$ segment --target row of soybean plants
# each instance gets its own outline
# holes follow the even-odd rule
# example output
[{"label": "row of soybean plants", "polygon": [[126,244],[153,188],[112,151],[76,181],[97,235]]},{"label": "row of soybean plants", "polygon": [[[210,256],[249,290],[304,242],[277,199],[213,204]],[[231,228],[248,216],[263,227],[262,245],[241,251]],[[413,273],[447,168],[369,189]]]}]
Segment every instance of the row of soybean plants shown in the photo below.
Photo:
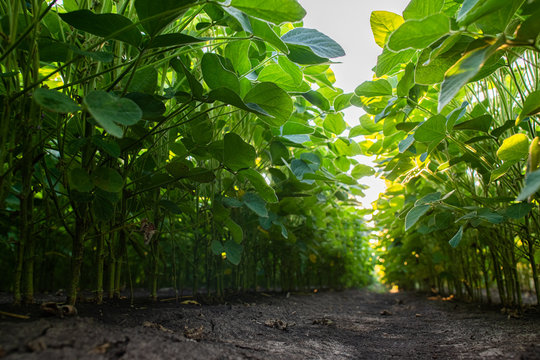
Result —
[{"label": "row of soybean plants", "polygon": [[376,42],[384,48],[376,64],[374,80],[362,83],[355,91],[354,103],[359,103],[367,111],[354,135],[364,135],[363,150],[377,156],[379,170],[388,182],[389,190],[376,203],[375,219],[380,229],[381,264],[385,269],[385,280],[405,288],[435,289],[480,301],[499,301],[508,306],[521,306],[526,292],[536,303],[540,298],[539,271],[540,257],[539,170],[540,158],[539,117],[540,106],[539,33],[540,0],[489,1],[411,0],[402,15],[381,11],[371,13],[371,24]]},{"label": "row of soybean plants", "polygon": [[359,177],[370,172],[351,158],[362,150],[356,142],[341,135],[347,128],[342,112],[352,97],[336,87],[330,59],[344,55],[343,48],[322,33],[301,26],[305,11],[295,0],[233,0],[229,2],[198,0],[9,1],[1,0],[0,145],[0,268],[3,274],[0,289],[14,292],[15,303],[33,301],[35,291],[67,288],[70,303],[74,303],[82,290],[94,291],[99,303],[106,296],[118,296],[123,287],[146,287],[156,299],[158,287],[212,291],[219,296],[227,289],[292,289],[325,286],[340,287],[369,283],[369,257],[364,246],[366,228],[353,196],[362,194],[363,187],[350,175],[352,168]]}]

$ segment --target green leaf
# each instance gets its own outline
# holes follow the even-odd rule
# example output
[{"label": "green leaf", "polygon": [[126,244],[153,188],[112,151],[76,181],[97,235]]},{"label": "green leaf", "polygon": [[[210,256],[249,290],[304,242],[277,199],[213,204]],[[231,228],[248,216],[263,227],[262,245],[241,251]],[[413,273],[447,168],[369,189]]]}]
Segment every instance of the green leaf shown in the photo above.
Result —
[{"label": "green leaf", "polygon": [[135,0],[135,7],[139,19],[143,27],[150,36],[154,36],[158,33],[165,27],[177,18],[182,16],[188,9],[190,5],[196,2],[195,0],[161,0],[157,1],[153,0]]},{"label": "green leaf", "polygon": [[292,44],[288,44],[287,46],[289,50],[288,58],[292,61],[298,64],[304,65],[308,65],[321,64],[329,62],[328,58],[321,57],[315,54],[309,47],[305,46]]},{"label": "green leaf", "polygon": [[202,58],[201,63],[202,74],[205,81],[211,89],[216,89],[222,87],[229,88],[239,95],[240,91],[240,83],[237,75],[223,66],[223,61],[220,56],[212,53],[205,53]]},{"label": "green leaf", "polygon": [[535,194],[540,188],[540,169],[535,171],[528,174],[525,180],[525,184],[516,200],[519,201],[524,201]]},{"label": "green leaf", "polygon": [[454,125],[453,130],[475,130],[488,133],[490,129],[491,125],[493,121],[493,117],[490,115],[483,115],[467,121]]},{"label": "green leaf", "polygon": [[105,191],[113,193],[119,192],[122,190],[124,181],[122,177],[116,170],[109,168],[104,167],[100,167],[94,171],[91,175],[92,180],[95,186]]},{"label": "green leaf", "polygon": [[406,66],[405,71],[401,79],[398,83],[396,89],[396,93],[398,97],[404,97],[408,96],[410,90],[415,84],[415,67],[413,63],[408,63]]},{"label": "green leaf", "polygon": [[525,202],[520,202],[522,203],[513,204],[509,207],[506,209],[505,214],[508,218],[515,219],[520,219],[524,217],[529,214],[529,213],[535,206],[534,204]]},{"label": "green leaf", "polygon": [[69,183],[72,188],[78,191],[83,192],[90,192],[94,186],[91,179],[85,169],[79,168],[75,168],[70,171],[69,176]]},{"label": "green leaf", "polygon": [[270,64],[262,69],[258,76],[258,82],[272,82],[279,86],[286,91],[298,91],[298,89],[302,83],[303,79],[303,74],[299,67],[285,57],[279,57],[279,64]]},{"label": "green leaf", "polygon": [[498,158],[506,162],[518,161],[524,159],[528,156],[529,148],[529,140],[526,134],[519,133],[521,134],[516,134],[504,140],[501,146],[497,151]]},{"label": "green leaf", "polygon": [[483,17],[497,11],[508,4],[508,0],[465,0],[462,7],[457,15],[457,19],[458,23],[462,26],[466,26],[471,24]]},{"label": "green leaf", "polygon": [[454,248],[456,248],[459,244],[462,238],[464,230],[464,226],[461,226],[457,233],[453,236],[451,240],[449,240],[449,244]]},{"label": "green leaf", "polygon": [[[238,244],[242,243],[243,239],[243,231],[241,227],[234,221],[229,217],[227,217],[224,222],[224,225],[227,227],[231,234],[235,243]],[[230,258],[231,252],[229,248],[229,253],[228,251],[227,256],[232,263],[232,261]],[[227,252],[227,247],[225,245],[225,252]]]},{"label": "green leaf", "polygon": [[430,48],[426,48],[420,55],[415,71],[415,84],[428,85],[437,84],[444,81],[445,73],[455,64],[461,59],[461,52],[456,52],[450,51],[439,56],[432,57],[433,52]]},{"label": "green leaf", "polygon": [[462,87],[478,73],[483,65],[490,50],[490,47],[484,47],[471,51],[464,56],[453,66],[446,72],[444,81],[441,86],[438,109],[439,112],[452,100]]},{"label": "green leaf", "polygon": [[254,166],[256,157],[256,152],[252,145],[247,143],[238,135],[234,133],[227,133],[224,137],[224,165],[234,171]]},{"label": "green leaf", "polygon": [[169,34],[164,34],[156,36],[147,46],[148,49],[155,48],[176,46],[185,45],[189,45],[198,43],[208,41],[208,39],[202,38],[197,38],[186,34],[180,33],[167,33]]},{"label": "green leaf", "polygon": [[306,14],[305,10],[302,7],[296,0],[231,0],[230,5],[240,10],[253,17],[271,22],[275,24],[280,24],[286,22],[294,22],[302,20]]},{"label": "green leaf", "polygon": [[[128,91],[133,92],[145,93],[151,95],[156,91],[158,79],[158,74],[154,67],[150,66],[137,70],[133,76],[129,84]],[[127,83],[129,77],[126,77],[123,84]]]},{"label": "green leaf", "polygon": [[416,207],[417,206],[420,205],[424,205],[433,203],[440,200],[441,198],[441,193],[439,192],[434,192],[426,195],[420,199],[415,202]]},{"label": "green leaf", "polygon": [[253,169],[248,169],[244,170],[238,171],[238,175],[248,180],[262,198],[264,200],[268,203],[277,203],[278,199],[273,188],[268,185],[264,177],[260,173]]},{"label": "green leaf", "polygon": [[414,134],[415,140],[421,142],[433,142],[438,143],[443,140],[446,136],[446,118],[441,115],[435,115],[420,125],[416,130]]},{"label": "green leaf", "polygon": [[377,64],[375,72],[377,77],[381,77],[390,73],[399,68],[403,64],[407,63],[413,57],[416,52],[414,49],[404,50],[396,53],[396,52],[391,51],[387,48],[385,48],[382,53],[382,54],[378,56]]},{"label": "green leaf", "polygon": [[282,142],[278,141],[272,141],[270,144],[270,152],[273,166],[274,165],[283,165],[283,163],[282,158],[286,161],[288,161],[290,157],[290,153],[288,149]]},{"label": "green leaf", "polygon": [[260,38],[278,50],[285,54],[289,54],[289,50],[287,46],[278,35],[277,35],[269,24],[263,21],[254,18],[250,18],[251,26],[252,24],[253,35]]},{"label": "green leaf", "polygon": [[91,140],[94,145],[101,151],[105,153],[106,153],[112,157],[117,158],[120,156],[121,151],[120,147],[117,142],[113,141],[110,141],[110,138],[107,140],[102,139],[100,136],[93,136]]},{"label": "green leaf", "polygon": [[355,95],[359,96],[372,97],[381,96],[392,95],[392,86],[386,79],[380,79],[375,81],[365,81],[355,89]]},{"label": "green leaf", "polygon": [[413,144],[415,140],[414,135],[410,134],[412,135],[408,135],[406,139],[402,140],[398,145],[398,149],[400,153],[403,153],[409,149]]},{"label": "green leaf", "polygon": [[445,1],[443,0],[411,0],[403,12],[403,16],[405,20],[414,19],[422,19],[428,16],[436,14],[440,12],[443,8]]},{"label": "green leaf", "polygon": [[34,101],[39,105],[44,108],[50,111],[60,113],[69,113],[78,111],[80,108],[71,98],[64,94],[60,92],[43,88],[39,88],[34,91],[33,96]]},{"label": "green leaf", "polygon": [[372,11],[370,18],[370,24],[371,28],[376,44],[383,48],[388,40],[390,34],[400,27],[404,23],[404,19],[399,15],[391,12],[385,11]]},{"label": "green leaf", "polygon": [[289,121],[283,125],[281,129],[281,134],[285,136],[286,135],[294,135],[309,134],[313,134],[314,132],[314,128],[304,124],[292,121]]},{"label": "green leaf", "polygon": [[226,259],[234,265],[239,265],[241,258],[243,250],[243,246],[237,243],[233,236],[233,239],[227,240],[223,245],[223,249],[226,255]]},{"label": "green leaf", "polygon": [[291,44],[309,47],[317,56],[324,58],[333,58],[345,56],[345,52],[339,44],[327,36],[314,29],[300,28],[295,28],[285,34],[280,38],[287,44]]},{"label": "green leaf", "polygon": [[79,10],[71,12],[58,14],[62,20],[79,30],[81,30],[97,36],[119,40],[134,46],[138,46],[141,41],[141,34],[129,19],[121,15],[109,13],[103,14],[95,14],[88,10]]},{"label": "green leaf", "polygon": [[222,87],[211,91],[208,95],[208,99],[211,101],[214,101],[218,100],[246,111],[254,113],[261,116],[270,116],[270,114],[265,111],[259,106],[255,104],[247,104],[241,99],[239,95],[232,90],[224,87]]},{"label": "green leaf", "polygon": [[388,48],[393,51],[398,51],[410,48],[417,49],[424,49],[450,31],[450,20],[443,14],[435,14],[420,20],[408,20],[404,23],[395,31],[391,35],[388,40]]},{"label": "green leaf", "polygon": [[310,90],[310,91],[303,93],[302,96],[312,104],[320,108],[321,110],[328,111],[330,110],[330,104],[327,98],[319,92],[318,91]]},{"label": "green leaf", "polygon": [[265,202],[257,194],[248,192],[243,196],[242,200],[245,205],[256,214],[261,217],[267,217],[268,215],[268,211],[267,211]]},{"label": "green leaf", "polygon": [[83,99],[87,109],[96,121],[102,127],[113,136],[120,138],[123,136],[123,129],[118,125],[125,125],[127,126],[135,124],[142,119],[142,112],[135,102],[126,98],[120,98],[104,91],[92,91]]},{"label": "green leaf", "polygon": [[496,181],[497,180],[507,174],[508,174],[508,170],[518,162],[519,161],[506,161],[500,166],[499,167],[492,170],[490,176],[490,182]]},{"label": "green leaf", "polygon": [[418,220],[426,213],[427,213],[430,208],[430,205],[420,205],[412,208],[407,214],[405,220],[405,231],[408,231],[411,227],[415,225]]},{"label": "green leaf", "polygon": [[271,116],[262,116],[260,118],[272,126],[281,126],[289,119],[293,111],[293,103],[291,98],[287,93],[274,83],[264,82],[255,85],[246,95],[244,98],[244,103],[252,103],[256,104]]},{"label": "green leaf", "polygon": [[375,174],[375,170],[371,167],[367,165],[361,164],[359,164],[355,166],[351,172],[351,176],[356,179],[359,179],[366,176],[372,176]]},{"label": "green leaf", "polygon": [[157,97],[152,95],[141,93],[129,93],[124,97],[133,101],[138,105],[142,112],[142,119],[148,120],[152,120],[156,121],[161,119],[166,110],[165,104]]},{"label": "green leaf", "polygon": [[341,113],[328,113],[323,122],[323,125],[324,129],[334,134],[338,135],[345,131],[347,127],[347,123],[344,121],[343,116]]},{"label": "green leaf", "polygon": [[524,118],[540,113],[540,91],[535,91],[530,93],[527,97],[523,105],[523,107],[516,121],[516,125],[520,123]]}]

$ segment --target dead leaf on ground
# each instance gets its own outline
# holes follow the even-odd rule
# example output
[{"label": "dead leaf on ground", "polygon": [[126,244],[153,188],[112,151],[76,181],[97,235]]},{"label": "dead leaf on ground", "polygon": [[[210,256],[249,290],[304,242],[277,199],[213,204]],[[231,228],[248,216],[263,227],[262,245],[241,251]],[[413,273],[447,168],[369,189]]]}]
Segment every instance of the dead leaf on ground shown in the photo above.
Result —
[{"label": "dead leaf on ground", "polygon": [[170,333],[174,333],[174,331],[165,327],[160,324],[147,321],[146,320],[143,324],[143,327],[147,327],[157,329],[164,332]]},{"label": "dead leaf on ground", "polygon": [[180,304],[185,305],[196,305],[200,306],[202,305],[198,302],[194,300],[185,300],[181,302],[180,303]]},{"label": "dead leaf on ground", "polygon": [[387,310],[384,310],[380,312],[380,315],[385,316],[391,316],[392,314],[391,312]]},{"label": "dead leaf on ground", "polygon": [[61,303],[51,302],[45,302],[41,304],[40,308],[42,312],[62,318],[65,316],[74,316],[78,314],[77,310],[74,306],[70,305],[65,305]]},{"label": "dead leaf on ground", "polygon": [[47,350],[47,346],[43,338],[41,337],[38,338],[33,340],[27,343],[27,347],[30,351],[35,352],[40,352],[45,350],[46,348]]},{"label": "dead leaf on ground", "polygon": [[5,349],[1,346],[0,347],[0,358],[1,358],[7,355],[7,353]]},{"label": "dead leaf on ground", "polygon": [[105,343],[100,345],[96,347],[92,350],[89,352],[92,354],[105,354],[112,344],[108,342]]},{"label": "dead leaf on ground", "polygon": [[313,320],[312,324],[315,325],[323,325],[327,326],[335,324],[334,323],[334,321],[325,317],[322,318]]},{"label": "dead leaf on ground", "polygon": [[186,326],[185,327],[184,332],[184,336],[189,339],[196,340],[200,340],[203,338],[204,332],[204,328],[201,324],[201,326],[197,328],[190,328]]},{"label": "dead leaf on ground", "polygon": [[423,315],[418,313],[414,315],[417,317],[422,317]]},{"label": "dead leaf on ground", "polygon": [[269,319],[264,322],[264,325],[268,327],[275,328],[283,331],[287,331],[290,327],[292,327],[296,325],[294,322],[290,323],[284,321],[279,319]]}]

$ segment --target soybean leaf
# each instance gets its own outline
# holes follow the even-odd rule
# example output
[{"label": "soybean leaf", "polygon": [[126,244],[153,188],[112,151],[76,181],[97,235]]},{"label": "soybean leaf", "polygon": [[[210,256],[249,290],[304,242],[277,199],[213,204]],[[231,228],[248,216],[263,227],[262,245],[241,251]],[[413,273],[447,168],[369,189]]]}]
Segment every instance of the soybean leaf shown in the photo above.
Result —
[{"label": "soybean leaf", "polygon": [[243,246],[235,241],[235,239],[234,238],[226,241],[223,245],[223,249],[226,255],[226,259],[234,265],[239,265],[241,258],[243,250]]},{"label": "soybean leaf", "polygon": [[459,244],[462,238],[464,229],[464,226],[461,226],[457,233],[453,236],[451,240],[449,240],[449,244],[454,248],[456,248]]},{"label": "soybean leaf", "polygon": [[358,179],[367,176],[371,176],[375,174],[375,170],[371,167],[367,165],[363,164],[359,164],[355,166],[351,172],[351,176],[356,179]]},{"label": "soybean leaf", "polygon": [[370,20],[370,24],[371,28],[376,44],[383,48],[384,48],[389,36],[393,32],[403,24],[404,20],[400,15],[391,12],[385,11],[375,11],[371,13]]},{"label": "soybean leaf", "polygon": [[60,92],[43,88],[39,88],[34,91],[33,96],[34,101],[42,107],[50,111],[60,113],[69,113],[78,111],[80,108],[71,98],[64,94]]},{"label": "soybean leaf", "polygon": [[342,133],[347,127],[347,125],[343,118],[343,115],[339,113],[329,113],[325,118],[323,122],[323,125],[324,129],[336,135],[338,135]]},{"label": "soybean leaf", "polygon": [[138,105],[142,112],[142,119],[149,120],[157,120],[161,119],[166,110],[165,104],[155,96],[147,94],[141,93],[129,93],[124,97],[134,101]]},{"label": "soybean leaf", "polygon": [[224,164],[229,168],[234,171],[246,168],[250,168],[254,165],[256,157],[256,152],[252,145],[247,143],[238,135],[234,133],[227,133],[224,137]]},{"label": "soybean leaf", "polygon": [[476,75],[477,75],[485,61],[490,51],[490,47],[484,47],[472,51],[463,56],[459,61],[446,72],[444,81],[441,86],[438,109],[439,112],[451,101],[463,86]]},{"label": "soybean leaf", "polygon": [[414,134],[415,140],[421,142],[434,142],[438,143],[443,140],[446,136],[446,118],[441,115],[435,115],[420,125],[416,130]]},{"label": "soybean leaf", "polygon": [[463,5],[457,15],[457,20],[460,25],[465,26],[469,25],[483,17],[497,11],[509,4],[508,0],[465,0]]},{"label": "soybean leaf", "polygon": [[100,167],[94,171],[91,175],[92,180],[95,186],[103,190],[108,192],[115,193],[121,191],[123,187],[123,179],[121,175],[117,171],[113,169],[104,167]]},{"label": "soybean leaf", "polygon": [[287,46],[283,41],[274,31],[269,24],[263,21],[253,18],[250,19],[253,31],[253,35],[257,36],[268,43],[274,47],[278,50],[285,54],[289,54],[289,50]]},{"label": "soybean leaf", "polygon": [[248,180],[262,198],[264,200],[268,203],[274,203],[278,201],[278,199],[273,188],[269,186],[264,178],[260,173],[253,169],[248,169],[244,170],[238,171],[238,175]]},{"label": "soybean leaf", "polygon": [[534,204],[525,202],[520,202],[522,203],[513,204],[509,207],[507,208],[504,215],[512,219],[520,219],[526,216],[535,206]]},{"label": "soybean leaf", "polygon": [[318,56],[324,58],[333,58],[345,56],[345,52],[339,44],[324,34],[314,29],[302,28],[294,28],[294,29],[284,34],[281,38],[286,44],[294,44],[308,47]]},{"label": "soybean leaf", "polygon": [[261,118],[271,126],[281,126],[289,119],[293,111],[293,103],[291,98],[287,93],[274,83],[264,82],[255,85],[246,95],[244,98],[244,103],[253,103],[257,105],[272,116],[261,116]]},{"label": "soybean leaf", "polygon": [[528,174],[525,180],[525,184],[516,200],[519,201],[523,201],[527,200],[530,196],[534,195],[540,188],[540,169],[535,171]]},{"label": "soybean leaf", "polygon": [[355,89],[355,95],[359,96],[372,97],[381,96],[392,95],[392,86],[386,79],[380,79],[375,81],[365,81]]},{"label": "soybean leaf", "polygon": [[502,144],[497,151],[497,156],[502,160],[506,162],[517,161],[524,159],[528,156],[529,150],[529,140],[526,134],[519,133],[521,134],[516,134],[504,140]]},{"label": "soybean leaf", "polygon": [[78,191],[83,192],[88,192],[92,190],[94,186],[91,179],[85,169],[79,168],[73,168],[69,174],[69,183],[72,188]]},{"label": "soybean leaf", "polygon": [[240,83],[236,74],[224,67],[221,59],[220,56],[212,53],[205,53],[202,58],[201,63],[201,67],[204,79],[208,86],[212,89],[223,87],[229,88],[239,95],[240,91]]},{"label": "soybean leaf", "polygon": [[[234,221],[229,217],[227,217],[224,222],[224,224],[230,232],[235,243],[238,244],[242,243],[243,239],[243,231],[241,227]],[[224,245],[224,251],[227,253],[227,257],[232,263],[236,256],[232,256],[233,253],[237,253],[230,247],[231,246],[227,247],[227,241]],[[238,264],[239,260],[238,262],[235,264]]]},{"label": "soybean leaf", "polygon": [[119,40],[134,46],[139,46],[141,39],[141,34],[129,19],[121,15],[109,13],[103,14],[95,14],[88,10],[79,10],[71,12],[58,14],[62,20],[79,30],[81,30],[97,36]]},{"label": "soybean leaf", "polygon": [[493,121],[493,117],[490,115],[482,115],[482,116],[454,125],[453,128],[455,130],[475,130],[488,133],[491,125]]},{"label": "soybean leaf", "polygon": [[288,149],[282,142],[278,141],[272,141],[270,144],[270,152],[273,166],[274,165],[283,165],[283,163],[282,158],[286,161],[288,161],[290,157],[290,153]]},{"label": "soybean leaf", "polygon": [[186,34],[180,33],[169,33],[165,34],[159,35],[152,39],[152,41],[148,45],[148,49],[152,48],[167,47],[185,45],[189,45],[198,43],[208,41],[208,39],[202,38],[197,38]]},{"label": "soybean leaf", "polygon": [[291,44],[288,44],[287,46],[289,50],[288,58],[292,61],[298,64],[304,65],[308,65],[321,64],[329,62],[328,58],[321,57],[317,55],[307,46]]},{"label": "soybean leaf", "polygon": [[103,127],[107,132],[116,137],[121,138],[123,135],[123,129],[118,125],[124,125],[128,126],[136,123],[142,119],[142,112],[135,102],[126,98],[120,98],[104,91],[92,91],[83,99],[87,109],[99,125]]},{"label": "soybean leaf", "polygon": [[181,16],[186,12],[190,5],[196,2],[196,0],[161,0],[157,1],[153,0],[136,0],[134,4],[139,19],[143,27],[150,36],[153,36],[160,32],[163,28],[177,18]]},{"label": "soybean leaf", "polygon": [[242,200],[245,205],[256,214],[261,217],[268,217],[268,211],[267,211],[265,202],[257,194],[248,192],[243,196]]},{"label": "soybean leaf", "polygon": [[430,209],[430,205],[420,205],[412,208],[407,214],[405,220],[405,231],[409,230],[411,227],[415,225],[418,220]]},{"label": "soybean leaf", "polygon": [[396,53],[396,52],[391,51],[386,47],[378,57],[376,69],[376,76],[381,77],[390,73],[395,69],[396,69],[403,64],[408,62],[414,55],[416,51],[414,49],[404,50]]},{"label": "soybean leaf", "polygon": [[404,23],[396,30],[391,34],[388,40],[388,48],[394,51],[398,51],[410,48],[417,49],[424,49],[450,31],[450,20],[445,14],[435,14],[420,20],[408,20]]},{"label": "soybean leaf", "polygon": [[439,13],[443,8],[445,1],[443,0],[411,0],[403,12],[403,16],[405,20],[412,19],[422,19],[428,16]]},{"label": "soybean leaf", "polygon": [[280,24],[286,22],[294,22],[302,20],[306,14],[305,10],[302,7],[296,0],[231,0],[230,5],[242,11],[251,16],[264,20],[269,21],[275,24]]},{"label": "soybean leaf", "polygon": [[540,91],[535,91],[530,93],[527,97],[523,105],[523,107],[516,121],[516,125],[520,123],[524,118],[540,113]]}]

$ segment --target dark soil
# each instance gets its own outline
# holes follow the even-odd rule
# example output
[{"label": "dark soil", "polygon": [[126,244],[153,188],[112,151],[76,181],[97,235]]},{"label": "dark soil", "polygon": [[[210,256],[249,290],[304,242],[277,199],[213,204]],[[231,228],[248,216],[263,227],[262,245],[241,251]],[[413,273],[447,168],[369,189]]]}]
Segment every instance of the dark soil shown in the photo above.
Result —
[{"label": "dark soil", "polygon": [[42,315],[38,305],[18,308],[5,304],[0,306],[0,311],[29,315],[31,319],[25,320],[2,316],[0,324],[0,359],[7,359],[286,359],[540,359],[540,314],[533,307],[522,314],[457,302],[410,293],[375,293],[362,290],[350,290],[342,292],[326,292],[314,294],[263,294],[238,297],[220,305],[181,304],[169,299],[155,303],[139,300],[131,307],[128,299],[102,305],[83,303],[77,305],[78,315],[64,318]]}]

